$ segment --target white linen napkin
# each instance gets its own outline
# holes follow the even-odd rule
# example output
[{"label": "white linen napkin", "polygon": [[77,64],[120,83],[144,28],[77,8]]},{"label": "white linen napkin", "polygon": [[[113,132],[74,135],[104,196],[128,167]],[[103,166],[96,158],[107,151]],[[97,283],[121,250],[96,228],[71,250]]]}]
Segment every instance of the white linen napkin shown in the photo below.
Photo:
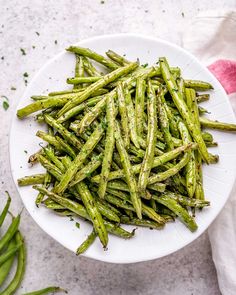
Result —
[{"label": "white linen napkin", "polygon": [[[229,99],[236,114],[236,24],[236,12],[207,11],[198,15],[192,22],[187,31],[184,32],[182,38],[182,46],[199,58],[200,61],[208,67],[221,83],[229,95]],[[236,295],[236,184],[235,184],[228,201],[223,210],[208,230],[209,237],[211,243],[213,260],[216,267],[219,285],[221,291],[223,295]]]}]

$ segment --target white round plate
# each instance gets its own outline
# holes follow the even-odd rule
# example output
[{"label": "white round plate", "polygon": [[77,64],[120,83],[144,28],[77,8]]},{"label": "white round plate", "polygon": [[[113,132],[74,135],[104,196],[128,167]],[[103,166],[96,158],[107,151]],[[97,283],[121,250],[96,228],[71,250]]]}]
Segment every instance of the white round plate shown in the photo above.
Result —
[{"label": "white round plate", "polygon": [[[177,220],[173,223],[167,224],[163,230],[151,230],[147,228],[138,228],[134,238],[125,240],[109,235],[108,251],[104,251],[98,239],[94,243],[84,255],[88,257],[103,261],[115,263],[131,263],[156,259],[174,252],[192,242],[204,232],[222,209],[230,193],[234,182],[236,170],[236,138],[234,134],[212,131],[214,138],[220,145],[216,148],[212,148],[210,152],[219,154],[220,160],[217,165],[204,166],[204,186],[206,198],[211,202],[211,206],[197,213],[196,220],[199,227],[195,233],[191,233],[184,225]],[[122,34],[120,35],[109,35],[93,38],[79,42],[80,46],[88,47],[102,54],[111,49],[121,54],[126,54],[127,59],[132,60],[140,59],[141,64],[155,64],[160,56],[166,56],[171,66],[179,66],[182,70],[183,78],[204,80],[213,84],[215,90],[211,92],[211,101],[201,104],[212,112],[208,117],[235,123],[235,118],[227,97],[222,87],[209,71],[193,56],[181,48],[175,45],[162,40],[136,35]],[[37,130],[43,130],[43,126],[34,121],[34,116],[19,121],[16,116],[13,120],[10,138],[10,157],[12,174],[23,203],[33,218],[42,229],[64,246],[74,252],[91,230],[91,225],[81,220],[79,230],[69,218],[61,217],[42,207],[36,208],[34,201],[37,193],[30,187],[17,187],[17,178],[44,171],[38,164],[31,168],[27,163],[28,157],[39,149],[40,139],[35,136]],[[38,73],[27,88],[17,108],[21,108],[31,102],[30,96],[45,94],[49,91],[53,91],[67,89],[66,78],[73,76],[74,66],[74,55],[64,51],[49,61]],[[131,230],[133,226],[124,226]]]}]

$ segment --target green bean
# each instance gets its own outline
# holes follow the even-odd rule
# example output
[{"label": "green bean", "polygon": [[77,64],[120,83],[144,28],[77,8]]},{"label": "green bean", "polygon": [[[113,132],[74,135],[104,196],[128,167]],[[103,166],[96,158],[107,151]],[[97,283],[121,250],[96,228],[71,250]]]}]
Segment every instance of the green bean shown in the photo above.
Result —
[{"label": "green bean", "polygon": [[[79,89],[73,89],[58,91],[50,92],[46,98],[49,98],[50,96],[54,96],[69,95],[75,93],[80,93],[84,91],[85,89],[86,88],[83,88]],[[91,98],[93,98],[97,96],[100,96],[107,93],[109,91],[106,89],[102,88],[98,90],[93,92],[93,95],[92,93]]]},{"label": "green bean", "polygon": [[82,169],[77,172],[74,179],[69,185],[69,187],[71,187],[78,183],[86,178],[91,176],[92,172],[96,171],[96,170],[102,163],[103,155],[101,152],[101,154],[94,156],[89,163],[82,168]]},{"label": "green bean", "polygon": [[124,66],[130,63],[128,60],[127,60],[122,56],[121,56],[115,52],[111,50],[108,50],[106,53],[107,56],[112,60],[121,66]]},{"label": "green bean", "polygon": [[99,89],[103,87],[118,78],[123,75],[125,75],[131,71],[132,71],[138,66],[137,63],[132,63],[124,67],[119,68],[116,70],[104,76],[99,80],[88,87],[87,87],[85,91],[83,91],[78,98],[73,99],[69,102],[60,110],[58,114],[58,118],[71,109],[86,100],[94,91]]},{"label": "green bean", "polygon": [[40,290],[34,291],[27,293],[22,294],[25,295],[40,295],[52,293],[54,294],[56,292],[62,292],[60,291],[67,293],[67,291],[59,287],[55,286],[51,286]]},{"label": "green bean", "polygon": [[[0,285],[1,287],[3,283],[7,277],[11,269],[15,257],[13,256],[12,256],[2,264],[0,270]],[[15,248],[16,244],[15,237],[13,237],[8,244],[5,251],[9,251]]]},{"label": "green bean", "polygon": [[174,147],[171,134],[170,131],[169,121],[166,110],[164,96],[161,90],[160,89],[160,93],[158,94],[156,99],[157,103],[158,116],[159,120],[160,127],[164,137],[164,139],[167,145],[167,149],[169,150],[173,150]]},{"label": "green bean", "polygon": [[71,165],[67,170],[63,176],[60,182],[55,188],[55,192],[59,194],[63,192],[67,187],[70,182],[74,177],[76,173],[93,150],[98,142],[99,142],[103,134],[104,130],[104,129],[101,123],[98,126],[83,146],[80,151],[77,155],[75,159],[73,161]]},{"label": "green bean", "polygon": [[[105,200],[113,205],[118,206],[116,207],[128,210],[135,211],[134,207],[133,207],[128,200],[122,200],[118,198],[115,197],[115,196],[108,194],[105,195]],[[128,203],[126,202],[128,201]]]},{"label": "green bean", "polygon": [[208,119],[204,117],[201,117],[199,118],[201,126],[204,127],[225,131],[236,131],[236,124],[230,123],[225,123],[217,121],[215,121]]},{"label": "green bean", "polygon": [[125,230],[121,227],[117,225],[113,224],[110,222],[106,220],[104,220],[104,224],[108,232],[112,234],[120,237],[125,239],[129,239],[133,237],[135,233],[135,230],[134,230],[131,232],[129,232]]},{"label": "green bean", "polygon": [[206,141],[206,146],[209,147],[217,147],[218,145],[218,143],[216,142],[210,142]]},{"label": "green bean", "polygon": [[138,183],[138,188],[139,192],[141,195],[145,193],[146,188],[151,169],[153,165],[154,157],[154,151],[156,143],[156,139],[157,119],[157,112],[156,108],[157,98],[153,89],[150,81],[148,81],[147,89],[148,97],[148,107],[147,105],[148,113],[148,129],[147,142],[147,146],[142,164],[141,165],[141,166]]},{"label": "green bean", "polygon": [[186,124],[193,138],[198,144],[199,150],[203,159],[204,159],[207,164],[209,161],[209,157],[207,149],[203,139],[202,138],[200,131],[195,126],[194,121],[191,115],[190,116],[190,112],[177,88],[177,86],[173,77],[170,72],[169,67],[169,66],[166,59],[164,58],[160,58],[159,60],[162,73],[162,75],[164,79],[174,102]]},{"label": "green bean", "polygon": [[210,113],[207,109],[206,109],[201,106],[198,106],[198,111],[199,115],[211,114]]},{"label": "green bean", "polygon": [[58,180],[62,177],[62,173],[60,169],[59,169],[47,159],[43,156],[40,155],[39,157],[39,161],[44,168],[52,175]]},{"label": "green bean", "polygon": [[35,101],[41,100],[48,99],[48,96],[43,95],[45,96],[41,95],[33,95],[35,96],[31,96],[31,99]]},{"label": "green bean", "polygon": [[26,258],[25,247],[22,235],[21,234],[18,230],[16,233],[16,243],[19,244],[21,243],[21,245],[19,249],[18,258],[17,268],[14,277],[6,288],[0,294],[5,295],[9,295],[14,294],[17,289],[19,286],[23,278],[25,270],[25,264]]},{"label": "green bean", "polygon": [[130,134],[129,128],[129,124],[127,110],[125,102],[125,98],[124,87],[122,83],[120,81],[117,85],[117,89],[116,87],[118,101],[119,111],[121,118],[121,125],[124,141],[125,147],[129,148],[130,140],[129,134]]},{"label": "green bean", "polygon": [[[73,92],[61,94],[60,95],[53,93],[53,97],[51,92],[50,96],[43,97],[43,99],[42,99],[30,104],[23,108],[17,111],[17,115],[20,119],[25,117],[37,111],[53,107],[60,107],[64,106],[67,102],[69,102],[73,100],[79,100],[78,105],[80,102],[80,97],[81,97],[83,92],[85,91],[81,91],[77,92]],[[91,97],[100,95],[106,93],[106,90],[102,89],[96,89],[98,90],[92,92],[89,96]],[[81,101],[82,103],[84,100]]]},{"label": "green bean", "polygon": [[125,176],[128,186],[130,190],[130,194],[133,206],[134,206],[137,215],[140,219],[142,218],[141,211],[141,201],[139,196],[137,192],[137,186],[136,182],[129,159],[129,157],[125,148],[123,140],[121,136],[120,128],[117,122],[116,121],[115,132],[116,146],[119,153],[122,164],[124,170]]},{"label": "green bean", "polygon": [[205,199],[203,185],[203,180],[202,165],[202,161],[200,153],[197,151],[195,151],[196,166],[197,172],[197,181],[195,193],[195,198],[198,199],[203,200]]},{"label": "green bean", "polygon": [[42,203],[49,209],[57,210],[60,209],[65,209],[65,207],[59,204],[52,200],[53,199],[47,198],[49,199],[44,200]]},{"label": "green bean", "polygon": [[[84,77],[84,68],[83,57],[82,57],[77,54],[75,54],[76,63],[75,64],[75,77]],[[73,89],[79,89],[83,87],[83,85],[75,85],[74,84]]]},{"label": "green bean", "polygon": [[197,98],[197,102],[200,103],[206,101],[208,101],[210,99],[210,95],[208,94],[200,94],[202,95],[196,94]]},{"label": "green bean", "polygon": [[0,229],[5,219],[9,208],[11,203],[11,198],[8,192],[6,190],[6,193],[8,197],[6,204],[4,207],[4,208],[0,215]]},{"label": "green bean", "polygon": [[0,266],[2,266],[2,264],[3,264],[16,253],[22,244],[20,244],[22,243],[18,244],[10,249],[5,251],[4,253],[0,255]]},{"label": "green bean", "polygon": [[124,89],[124,95],[126,108],[127,112],[128,120],[129,132],[131,140],[138,149],[139,147],[139,141],[137,133],[136,125],[135,114],[134,106],[132,100],[131,95],[127,86],[125,84]]},{"label": "green bean", "polygon": [[121,223],[132,225],[134,225],[144,227],[148,227],[152,229],[161,229],[163,228],[163,224],[158,223],[151,220],[145,219],[139,220],[141,219],[135,218],[130,218],[126,216],[121,216]]},{"label": "green bean", "polygon": [[167,104],[164,97],[162,95],[161,99],[162,97],[162,102],[164,105],[165,111],[167,115],[169,122],[169,128],[172,135],[173,135],[172,140],[173,143],[176,147],[174,140],[179,139],[179,134],[176,120],[174,115]]},{"label": "green bean", "polygon": [[51,161],[53,163],[54,163],[57,168],[61,170],[61,172],[64,172],[65,169],[63,164],[61,162],[57,157],[52,149],[46,147],[45,149],[44,147],[44,152],[47,159]]},{"label": "green bean", "polygon": [[[163,154],[163,151],[159,148],[160,146],[157,141],[154,151],[154,154],[157,156],[159,156]],[[141,148],[145,149],[146,151],[147,145],[147,144],[145,140],[143,138],[139,137],[139,141]],[[163,149],[163,146],[160,147]]]},{"label": "green bean", "polygon": [[175,213],[179,218],[192,232],[196,231],[198,227],[196,223],[193,218],[189,215],[188,211],[178,204],[176,200],[173,199],[167,195],[163,194],[165,195],[158,196],[158,197],[154,199],[159,203],[165,206]]},{"label": "green bean", "polygon": [[84,83],[92,83],[97,81],[101,79],[103,77],[99,76],[101,77],[79,77],[67,78],[67,83],[70,84],[75,84],[73,85]]},{"label": "green bean", "polygon": [[213,142],[214,140],[213,135],[208,132],[202,132],[202,136],[205,142]]},{"label": "green bean", "polygon": [[76,251],[76,255],[79,255],[87,251],[87,250],[92,244],[95,240],[97,236],[96,231],[93,229],[91,233],[88,236],[84,242],[78,247]]},{"label": "green bean", "polygon": [[79,216],[86,219],[90,220],[90,218],[84,206],[76,202],[64,197],[62,197],[56,194],[55,193],[37,185],[32,187],[42,193],[43,193],[49,197],[51,199],[65,208],[66,208],[73,212]]},{"label": "green bean", "polygon": [[78,94],[76,93],[72,93],[74,94],[68,95],[65,97],[54,96],[34,102],[18,110],[17,113],[18,118],[22,119],[23,118],[31,114],[40,110],[45,109],[52,107],[60,107],[66,104],[66,102],[70,101],[72,96],[78,96]]},{"label": "green bean", "polygon": [[[173,199],[177,201],[180,205],[189,207],[202,208],[210,205],[210,202],[208,201],[203,200],[199,200],[191,198],[191,199],[187,197],[183,196],[182,195],[171,192],[166,191],[165,193],[160,196],[168,196],[168,197]],[[154,195],[152,196],[153,200],[157,200],[158,196]]]},{"label": "green bean", "polygon": [[76,157],[76,150],[69,145],[65,140],[58,136],[55,136],[55,138],[60,145],[60,146],[63,150],[65,152],[73,159]]},{"label": "green bean", "polygon": [[2,237],[0,241],[0,252],[12,238],[15,234],[17,232],[20,221],[20,213],[17,217],[13,218],[12,222],[5,233]]},{"label": "green bean", "polygon": [[[54,136],[48,134],[48,133],[41,131],[37,131],[36,136],[40,137],[42,139],[47,142],[51,145],[55,147],[58,151],[64,151],[64,150],[61,146],[61,145]],[[41,153],[37,153],[37,157],[39,154]]]},{"label": "green bean", "polygon": [[[153,168],[157,167],[178,157],[182,152],[186,152],[192,149],[196,149],[196,145],[192,143],[190,144],[184,145],[175,149],[172,151],[167,152],[160,156],[154,158],[153,164],[152,167]],[[118,170],[110,172],[108,179],[109,181],[112,180],[116,179],[123,178],[125,177],[125,173],[124,170]],[[139,163],[138,165],[136,165],[132,166],[133,173],[137,174],[140,172],[141,166]],[[99,181],[100,175],[97,175],[91,178],[92,181],[98,183]]]},{"label": "green bean", "polygon": [[146,83],[144,79],[142,77],[138,77],[137,80],[136,85],[135,104],[135,116],[136,122],[137,134],[139,137],[143,137],[143,131],[144,117],[144,113],[145,95]]},{"label": "green bean", "polygon": [[150,184],[146,187],[149,189],[160,192],[164,192],[166,187],[166,184],[162,183],[153,183],[155,184]]},{"label": "green bean", "polygon": [[87,57],[83,56],[82,55],[83,61],[83,62],[85,70],[89,76],[101,76],[101,73],[97,71],[97,70],[89,60]]},{"label": "green bean", "polygon": [[[196,187],[196,180],[197,178],[196,171],[197,173],[196,168],[195,155],[193,151],[191,152],[189,152],[189,162],[186,164],[185,168],[185,172],[186,186],[189,197],[192,198],[194,195]],[[187,144],[191,142],[191,140],[192,140],[187,128],[184,123],[180,121],[178,125],[179,129],[183,142],[183,143]],[[188,95],[186,95],[186,100],[188,100]]]},{"label": "green bean", "polygon": [[[77,130],[77,134],[79,134],[83,133],[86,128],[91,125],[91,124],[97,117],[100,112],[105,108],[106,104],[105,102],[104,104],[104,98],[99,101],[88,113],[87,112],[81,121],[80,120],[79,130]],[[110,99],[110,96],[106,97],[109,99]],[[68,112],[64,114],[67,115],[68,113]],[[74,110],[74,109],[75,108],[71,109]]]},{"label": "green bean", "polygon": [[219,156],[218,155],[214,155],[209,153],[210,159],[209,160],[210,164],[213,164],[218,163],[219,159]]},{"label": "green bean", "polygon": [[104,200],[97,199],[96,201],[97,207],[99,211],[102,215],[103,216],[109,220],[114,221],[112,222],[120,223],[120,219],[118,215],[106,205],[108,204],[102,201]]},{"label": "green bean", "polygon": [[157,174],[155,174],[149,177],[148,182],[148,184],[152,184],[154,183],[163,181],[172,176],[176,174],[188,163],[189,159],[189,154],[187,153],[185,153],[181,160],[175,165],[171,168],[163,172],[161,172]]},{"label": "green bean", "polygon": [[185,87],[194,88],[192,89],[197,90],[204,91],[214,89],[212,85],[210,83],[198,80],[184,80]]},{"label": "green bean", "polygon": [[85,56],[98,62],[112,70],[116,70],[118,68],[117,64],[112,61],[105,58],[101,55],[87,48],[84,48],[76,46],[71,46],[65,50],[75,53],[80,55]]},{"label": "green bean", "polygon": [[[118,194],[119,197],[123,199],[121,200],[109,194],[106,194],[105,197],[106,200],[114,205],[115,205],[121,208],[133,211],[135,211],[134,206],[133,208],[132,202],[128,197],[127,195],[123,193],[124,194]],[[144,204],[142,204],[142,213],[151,219],[159,223],[164,223],[164,219],[158,214],[150,207],[149,207]]]},{"label": "green bean", "polygon": [[88,107],[96,105],[102,98],[102,96],[96,96],[92,98],[91,98],[75,107],[69,111],[67,112],[58,119],[57,120],[58,123],[62,123],[79,114],[80,113]]},{"label": "green bean", "polygon": [[176,81],[178,86],[179,91],[181,94],[184,100],[185,101],[186,101],[185,92],[186,90],[184,80],[182,77],[178,77]]},{"label": "green bean", "polygon": [[99,211],[98,210],[96,203],[93,198],[88,188],[85,183],[81,182],[76,185],[76,188],[82,200],[91,219],[95,230],[104,248],[106,248],[108,241],[108,237],[107,232],[104,225],[102,217]]},{"label": "green bean", "polygon": [[114,135],[115,129],[115,119],[116,115],[114,102],[112,98],[111,98],[107,101],[106,118],[107,124],[108,126],[106,130],[106,138],[104,154],[102,165],[100,181],[99,182],[98,194],[100,198],[104,198],[105,193],[108,180],[108,178],[111,166],[113,152],[115,144],[115,139]]},{"label": "green bean", "polygon": [[50,116],[48,115],[44,115],[46,123],[56,129],[62,136],[64,138],[71,144],[77,148],[77,149],[81,149],[82,145],[81,141],[72,133],[67,130],[63,125],[59,123]]}]

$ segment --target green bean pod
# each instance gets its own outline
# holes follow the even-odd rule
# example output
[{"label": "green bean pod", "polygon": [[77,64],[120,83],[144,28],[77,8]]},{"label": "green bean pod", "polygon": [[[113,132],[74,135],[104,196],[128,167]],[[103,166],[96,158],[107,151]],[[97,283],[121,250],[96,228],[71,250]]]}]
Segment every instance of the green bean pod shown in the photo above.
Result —
[{"label": "green bean pod", "polygon": [[23,278],[25,270],[26,255],[26,251],[24,243],[23,238],[20,232],[18,232],[20,231],[16,232],[16,243],[21,245],[18,251],[18,256],[17,260],[18,260],[17,264],[17,268],[15,274],[13,278],[9,284],[0,294],[3,295],[13,295],[19,286]]},{"label": "green bean pod", "polygon": [[11,203],[11,198],[8,192],[6,190],[6,193],[8,197],[6,204],[3,209],[3,210],[0,215],[0,227],[1,227],[5,219],[9,208]]},{"label": "green bean pod", "polygon": [[125,148],[125,146],[123,140],[121,136],[121,132],[118,123],[116,123],[115,130],[116,147],[117,147],[123,167],[125,173],[125,177],[130,190],[130,194],[132,202],[133,205],[137,214],[138,218],[142,219],[141,212],[141,201],[137,191],[137,186],[134,174],[132,170],[132,167],[129,160],[129,157]]},{"label": "green bean pod", "polygon": [[95,230],[93,228],[93,230],[88,236],[84,242],[78,247],[76,251],[76,255],[79,255],[87,251],[87,250],[92,244],[95,240],[97,235]]},{"label": "green bean pod", "polygon": [[106,190],[108,179],[108,178],[110,171],[113,153],[113,152],[115,145],[115,135],[114,137],[115,129],[115,119],[116,115],[114,102],[112,98],[110,98],[107,102],[106,118],[107,122],[106,137],[105,147],[103,160],[102,165],[100,181],[99,180],[98,194],[100,198],[104,198],[104,197]]},{"label": "green bean pod", "polygon": [[122,130],[125,147],[128,148],[130,143],[130,134],[128,117],[127,110],[125,102],[125,98],[124,87],[122,83],[120,81],[117,85],[117,89],[116,87],[118,101],[119,111],[121,118],[121,128]]},{"label": "green bean pod", "polygon": [[156,143],[157,118],[157,112],[156,108],[157,100],[158,99],[153,89],[152,85],[150,81],[148,81],[147,91],[148,93],[148,107],[147,105],[148,113],[148,129],[147,142],[147,146],[144,157],[141,167],[139,177],[138,184],[138,188],[139,192],[141,195],[145,193],[146,187],[148,182],[148,178],[152,167],[153,166],[154,156],[154,151]]},{"label": "green bean pod", "polygon": [[95,230],[104,248],[108,247],[107,246],[108,240],[108,235],[101,215],[97,207],[96,203],[91,194],[87,186],[84,182],[81,182],[76,185],[76,188],[84,204],[93,224]]}]

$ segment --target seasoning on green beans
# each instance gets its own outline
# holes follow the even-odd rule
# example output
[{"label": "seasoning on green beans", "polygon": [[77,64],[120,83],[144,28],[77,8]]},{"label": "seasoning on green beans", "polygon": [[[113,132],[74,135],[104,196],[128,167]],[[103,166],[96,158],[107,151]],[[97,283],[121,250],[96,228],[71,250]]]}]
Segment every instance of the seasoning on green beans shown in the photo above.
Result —
[{"label": "seasoning on green beans", "polygon": [[[197,210],[210,206],[204,193],[202,168],[204,163],[211,165],[218,163],[219,157],[210,153],[207,149],[217,145],[212,135],[205,128],[227,131],[236,131],[236,125],[232,123],[225,123],[202,116],[211,112],[197,104],[211,99],[212,84],[207,81],[193,80],[182,76],[181,69],[170,65],[165,57],[155,57],[159,64],[143,66],[129,60],[113,50],[109,50],[103,55],[90,49],[71,45],[66,51],[75,55],[75,67],[74,76],[67,78],[67,82],[71,88],[42,95],[38,94],[32,96],[33,102],[17,111],[18,118],[22,119],[36,112],[41,111],[37,116],[37,121],[50,127],[49,132],[37,131],[36,135],[45,141],[47,145],[32,156],[31,163],[38,161],[46,172],[23,177],[18,180],[18,186],[32,185],[41,195],[38,204],[60,216],[76,216],[84,219],[92,224],[90,234],[78,249],[77,254],[82,254],[91,246],[97,235],[105,250],[108,243],[109,235],[113,234],[121,238],[132,238],[135,233],[124,230],[119,223],[164,230],[164,225],[178,217],[190,231],[197,231],[197,225],[190,211],[197,214]],[[15,246],[7,250],[8,256],[15,251]],[[0,248],[6,246],[8,238],[4,237],[5,241]],[[47,200],[41,199],[47,195]],[[9,230],[13,235],[15,230]]]}]

